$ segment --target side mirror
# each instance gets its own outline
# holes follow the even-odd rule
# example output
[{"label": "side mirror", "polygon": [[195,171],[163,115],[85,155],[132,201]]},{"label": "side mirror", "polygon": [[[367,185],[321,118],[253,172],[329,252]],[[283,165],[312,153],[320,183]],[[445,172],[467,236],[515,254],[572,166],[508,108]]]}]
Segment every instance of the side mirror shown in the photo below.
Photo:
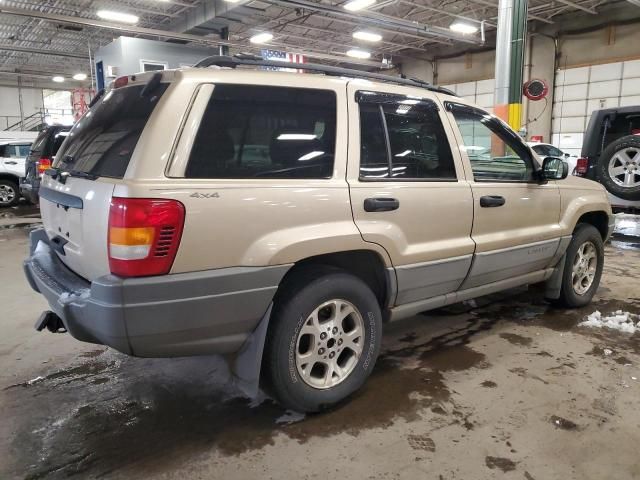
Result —
[{"label": "side mirror", "polygon": [[569,169],[568,164],[561,159],[556,157],[546,157],[543,162],[542,171],[544,178],[548,180],[560,180],[565,179],[568,175],[568,171]]},{"label": "side mirror", "polygon": [[571,155],[569,153],[565,153],[563,154],[565,158],[569,158]]}]

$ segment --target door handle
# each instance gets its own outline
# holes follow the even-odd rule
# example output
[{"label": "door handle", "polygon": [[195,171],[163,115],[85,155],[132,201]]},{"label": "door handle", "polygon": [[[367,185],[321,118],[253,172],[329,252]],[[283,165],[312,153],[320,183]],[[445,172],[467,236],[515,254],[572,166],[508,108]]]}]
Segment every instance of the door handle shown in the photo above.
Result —
[{"label": "door handle", "polygon": [[13,161],[5,161],[4,163],[8,165],[15,165],[19,162]]},{"label": "door handle", "polygon": [[480,206],[487,208],[503,206],[506,202],[505,198],[501,196],[495,195],[488,196],[484,196],[480,198]]},{"label": "door handle", "polygon": [[368,198],[364,200],[364,210],[368,212],[377,212],[397,210],[399,207],[399,201],[394,198],[383,197],[379,198]]}]

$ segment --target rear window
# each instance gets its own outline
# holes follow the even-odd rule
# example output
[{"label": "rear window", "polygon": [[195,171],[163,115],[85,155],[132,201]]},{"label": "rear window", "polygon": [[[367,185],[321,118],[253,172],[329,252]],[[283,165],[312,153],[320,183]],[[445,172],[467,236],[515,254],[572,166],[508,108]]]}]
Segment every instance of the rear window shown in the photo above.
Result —
[{"label": "rear window", "polygon": [[330,178],[333,171],[336,131],[336,97],[333,91],[311,89],[220,84],[215,86],[213,94],[201,122],[192,150],[185,176],[189,178]]},{"label": "rear window", "polygon": [[94,107],[77,122],[68,134],[68,138],[57,154],[54,166],[63,170],[82,172],[98,176],[117,178],[123,178],[133,152],[145,126],[160,98],[169,85],[164,82],[148,95],[141,96],[144,85],[128,87],[109,91]]}]

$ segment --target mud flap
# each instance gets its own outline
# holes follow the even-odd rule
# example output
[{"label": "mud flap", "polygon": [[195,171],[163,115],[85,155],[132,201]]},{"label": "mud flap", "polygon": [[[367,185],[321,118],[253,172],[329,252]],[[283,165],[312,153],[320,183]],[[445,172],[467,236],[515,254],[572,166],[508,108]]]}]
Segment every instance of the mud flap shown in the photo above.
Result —
[{"label": "mud flap", "polygon": [[556,300],[560,297],[560,293],[561,289],[564,270],[565,265],[566,261],[566,253],[561,258],[558,263],[555,267],[553,272],[550,278],[546,281],[545,286],[545,298],[552,300]]},{"label": "mud flap", "polygon": [[272,302],[257,326],[244,343],[242,347],[233,360],[231,367],[231,371],[235,378],[236,384],[243,393],[251,398],[256,397],[260,390],[260,372],[262,359],[268,326],[273,304]]}]

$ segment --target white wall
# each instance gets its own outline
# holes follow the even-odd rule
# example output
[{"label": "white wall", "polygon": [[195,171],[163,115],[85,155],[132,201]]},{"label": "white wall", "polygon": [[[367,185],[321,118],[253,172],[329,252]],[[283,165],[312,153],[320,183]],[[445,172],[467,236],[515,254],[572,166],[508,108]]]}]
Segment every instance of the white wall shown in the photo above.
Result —
[{"label": "white wall", "polygon": [[[7,126],[20,121],[20,116],[19,91],[17,87],[0,86],[0,130],[5,129]],[[39,89],[26,87],[21,89],[22,93],[23,115],[26,117],[34,113],[43,107],[43,98],[42,89]]]}]

